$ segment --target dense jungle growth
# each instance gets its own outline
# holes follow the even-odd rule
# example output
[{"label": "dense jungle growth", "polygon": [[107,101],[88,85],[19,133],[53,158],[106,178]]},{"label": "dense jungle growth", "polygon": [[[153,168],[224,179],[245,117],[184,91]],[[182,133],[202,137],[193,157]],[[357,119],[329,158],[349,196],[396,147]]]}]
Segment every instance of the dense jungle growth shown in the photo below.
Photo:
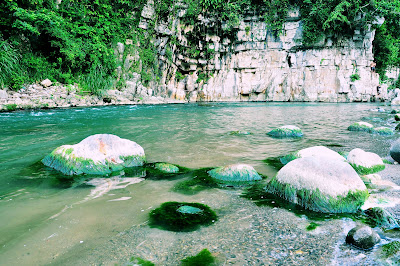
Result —
[{"label": "dense jungle growth", "polygon": [[[147,0],[97,0],[93,1],[83,0],[4,0],[0,4],[0,87],[8,87],[15,90],[20,89],[24,84],[33,83],[45,78],[64,83],[78,83],[89,92],[96,94],[105,89],[124,85],[115,83],[118,64],[114,51],[117,42],[132,39],[139,52],[141,63],[134,66],[145,84],[157,79],[159,74],[156,49],[151,41],[155,32],[151,24],[146,31],[138,27],[141,12]],[[384,77],[385,70],[400,64],[400,0],[233,0],[229,1],[219,0],[155,0],[155,18],[152,23],[163,21],[170,25],[179,8],[185,8],[187,12],[184,18],[185,23],[194,23],[200,16],[213,18],[216,22],[207,31],[218,31],[222,35],[234,38],[236,27],[243,16],[248,12],[262,13],[271,30],[277,35],[282,34],[287,12],[292,6],[300,7],[304,30],[303,44],[310,47],[324,35],[333,37],[352,36],[355,29],[366,28],[371,25],[377,29],[374,44],[374,52],[377,63],[377,71]],[[385,18],[385,22],[381,25],[374,23],[380,18]],[[194,46],[192,53],[199,53]]]}]

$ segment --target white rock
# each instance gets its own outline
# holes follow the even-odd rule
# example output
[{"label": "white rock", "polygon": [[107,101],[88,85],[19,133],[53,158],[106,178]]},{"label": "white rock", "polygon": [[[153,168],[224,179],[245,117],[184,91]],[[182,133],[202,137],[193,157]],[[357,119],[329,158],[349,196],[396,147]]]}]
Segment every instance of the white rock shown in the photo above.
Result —
[{"label": "white rock", "polygon": [[348,162],[357,166],[361,166],[363,167],[370,168],[379,165],[384,165],[383,161],[382,160],[379,155],[370,152],[366,152],[361,149],[358,148],[351,150],[347,157]]},{"label": "white rock", "polygon": [[322,157],[326,158],[324,159],[345,161],[345,158],[338,153],[324,146],[313,146],[315,147],[311,147],[304,149],[300,150],[297,154],[297,157],[301,158],[310,157]]},{"label": "white rock", "polygon": [[52,82],[48,79],[46,79],[44,80],[40,83],[43,87],[48,87],[52,85]]}]

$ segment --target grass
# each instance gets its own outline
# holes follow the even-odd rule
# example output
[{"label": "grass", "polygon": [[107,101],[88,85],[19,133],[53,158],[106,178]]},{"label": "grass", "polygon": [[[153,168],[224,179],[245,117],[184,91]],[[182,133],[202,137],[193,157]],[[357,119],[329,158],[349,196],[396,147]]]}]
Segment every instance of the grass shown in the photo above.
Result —
[{"label": "grass", "polygon": [[17,108],[17,104],[7,104],[5,105],[6,111],[15,111]]},{"label": "grass", "polygon": [[92,67],[89,73],[80,77],[80,84],[83,90],[97,96],[103,96],[105,93],[105,91],[111,89],[113,82],[111,77],[109,76],[101,65],[97,65],[99,66]]},{"label": "grass", "polygon": [[19,62],[19,56],[16,50],[6,41],[4,41],[0,39],[0,88],[4,86],[10,81],[10,77],[14,77],[13,76],[19,68],[20,63]]}]

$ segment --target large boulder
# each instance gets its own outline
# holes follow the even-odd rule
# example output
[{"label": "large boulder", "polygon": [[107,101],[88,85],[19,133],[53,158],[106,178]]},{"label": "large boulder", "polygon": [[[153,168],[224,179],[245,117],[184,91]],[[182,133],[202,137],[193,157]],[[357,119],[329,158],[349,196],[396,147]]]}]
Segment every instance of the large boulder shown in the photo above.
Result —
[{"label": "large boulder", "polygon": [[230,165],[216,168],[209,171],[208,172],[209,175],[218,182],[232,185],[237,184],[249,183],[261,180],[262,178],[253,167],[245,164],[234,164]]},{"label": "large boulder", "polygon": [[307,148],[306,148],[296,152],[280,157],[279,158],[279,162],[283,165],[285,165],[291,161],[294,160],[298,158],[313,157],[323,157],[327,160],[338,160],[343,161],[347,160],[343,156],[336,152],[324,146],[315,146]]},{"label": "large boulder", "polygon": [[267,191],[296,204],[303,206],[304,208],[319,212],[330,213],[335,213],[356,212],[369,196],[366,186],[352,167],[347,163],[340,160],[328,160],[322,157],[307,157],[297,159],[292,161],[282,168],[272,180],[266,186]]},{"label": "large boulder", "polygon": [[381,239],[378,234],[369,227],[363,225],[359,225],[349,231],[346,237],[346,243],[350,244],[356,247],[364,250],[368,250],[373,248],[376,244],[380,242]]},{"label": "large boulder", "polygon": [[348,127],[348,130],[351,131],[362,131],[371,132],[373,129],[373,125],[369,123],[365,122],[356,122],[354,123]]},{"label": "large boulder", "polygon": [[374,153],[369,152],[365,152],[364,150],[358,148],[351,150],[347,157],[347,159],[350,164],[359,174],[366,175],[378,172],[384,169],[385,167],[384,163],[380,156]]},{"label": "large boulder", "polygon": [[64,145],[57,148],[44,158],[42,161],[45,165],[55,169],[67,175],[91,174],[100,175],[106,175],[111,173],[111,172],[120,170],[126,167],[142,166],[145,161],[145,156],[143,148],[135,142],[126,139],[122,139],[117,136],[109,134],[96,134],[86,138],[79,143],[74,145]]},{"label": "large boulder", "polygon": [[286,125],[279,128],[274,129],[267,133],[267,135],[277,138],[294,138],[303,137],[303,135],[302,131],[299,127],[291,125]]},{"label": "large boulder", "polygon": [[390,149],[390,156],[396,161],[400,163],[400,139],[399,139],[395,141],[392,145]]}]

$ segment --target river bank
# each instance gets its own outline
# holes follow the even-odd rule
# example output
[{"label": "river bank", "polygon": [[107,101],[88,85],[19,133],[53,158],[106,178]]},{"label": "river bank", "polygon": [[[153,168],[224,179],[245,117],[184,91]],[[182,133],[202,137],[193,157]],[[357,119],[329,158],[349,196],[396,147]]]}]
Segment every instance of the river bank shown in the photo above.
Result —
[{"label": "river bank", "polygon": [[[9,90],[0,90],[0,111],[28,110],[33,109],[46,109],[57,108],[80,107],[99,106],[120,105],[155,104],[170,104],[196,102],[255,102],[253,101],[265,102],[266,100],[251,99],[247,97],[219,100],[217,99],[209,101],[195,97],[186,98],[185,94],[180,95],[176,94],[170,95],[156,96],[152,90],[146,88],[140,84],[137,86],[128,86],[120,90],[113,89],[105,91],[102,95],[93,95],[80,89],[77,84],[72,85],[54,84],[49,80],[45,80],[38,84],[28,85],[17,91]],[[379,101],[389,101],[398,94],[392,91],[388,94],[385,90],[380,97],[363,98],[362,102]],[[339,99],[335,101],[330,100],[326,102],[341,102]]]}]

